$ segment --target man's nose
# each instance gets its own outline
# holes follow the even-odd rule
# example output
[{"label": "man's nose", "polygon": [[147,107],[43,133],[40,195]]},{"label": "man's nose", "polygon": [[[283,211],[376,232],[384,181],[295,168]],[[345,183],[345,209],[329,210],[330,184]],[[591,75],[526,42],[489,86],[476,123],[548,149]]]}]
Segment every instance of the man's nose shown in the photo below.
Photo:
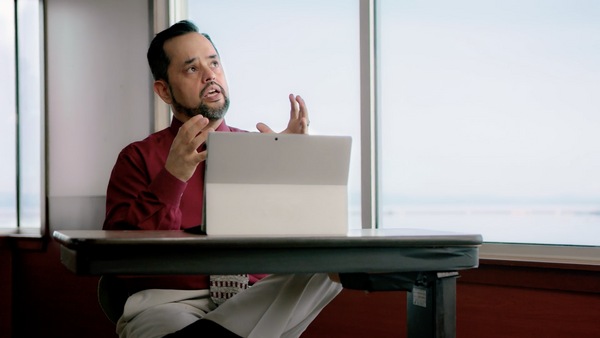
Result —
[{"label": "man's nose", "polygon": [[212,69],[208,68],[204,71],[203,76],[203,82],[208,83],[206,82],[210,82],[216,80],[216,76]]}]

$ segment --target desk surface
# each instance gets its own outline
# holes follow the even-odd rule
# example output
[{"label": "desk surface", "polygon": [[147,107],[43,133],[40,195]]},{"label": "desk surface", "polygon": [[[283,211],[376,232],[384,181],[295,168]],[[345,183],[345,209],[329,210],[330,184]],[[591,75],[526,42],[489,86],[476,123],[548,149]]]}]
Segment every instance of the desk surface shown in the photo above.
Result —
[{"label": "desk surface", "polygon": [[433,231],[417,229],[352,230],[347,236],[294,237],[274,236],[209,236],[192,234],[181,231],[113,231],[75,230],[55,231],[53,236],[61,245],[61,262],[76,274],[177,274],[292,273],[339,272],[373,272],[450,271],[472,268],[478,266],[478,253],[482,240],[481,235]]}]

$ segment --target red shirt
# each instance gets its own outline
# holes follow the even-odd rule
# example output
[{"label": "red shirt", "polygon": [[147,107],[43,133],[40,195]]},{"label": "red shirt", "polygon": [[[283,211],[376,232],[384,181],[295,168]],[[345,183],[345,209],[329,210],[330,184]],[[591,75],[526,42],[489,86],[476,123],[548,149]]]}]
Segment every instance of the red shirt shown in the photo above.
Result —
[{"label": "red shirt", "polygon": [[[106,205],[106,216],[103,229],[108,230],[179,230],[200,225],[202,221],[202,210],[205,166],[201,162],[188,182],[184,182],[176,178],[165,169],[165,163],[172,143],[182,123],[174,117],[170,127],[152,134],[143,140],[130,144],[121,151],[111,174],[107,190]],[[131,293],[148,288],[175,289],[206,289],[209,285],[208,275],[174,275],[176,276],[136,277],[127,278]],[[224,120],[215,131],[220,132],[242,132],[242,130],[227,126]],[[250,276],[250,283],[260,279],[263,275]]]}]

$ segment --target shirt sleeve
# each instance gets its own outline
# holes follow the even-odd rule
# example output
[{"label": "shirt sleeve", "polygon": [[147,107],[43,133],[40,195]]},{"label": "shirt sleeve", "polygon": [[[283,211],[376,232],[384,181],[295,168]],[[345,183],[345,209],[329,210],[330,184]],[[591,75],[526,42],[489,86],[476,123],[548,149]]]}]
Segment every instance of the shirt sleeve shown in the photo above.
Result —
[{"label": "shirt sleeve", "polygon": [[150,166],[135,148],[129,147],[121,151],[111,174],[107,190],[106,207],[106,216],[103,229],[108,230],[124,230],[131,229],[154,230],[177,230],[181,228],[182,216],[179,207],[182,195],[186,187],[186,183],[173,176],[162,166],[155,168],[157,174],[151,175]]}]

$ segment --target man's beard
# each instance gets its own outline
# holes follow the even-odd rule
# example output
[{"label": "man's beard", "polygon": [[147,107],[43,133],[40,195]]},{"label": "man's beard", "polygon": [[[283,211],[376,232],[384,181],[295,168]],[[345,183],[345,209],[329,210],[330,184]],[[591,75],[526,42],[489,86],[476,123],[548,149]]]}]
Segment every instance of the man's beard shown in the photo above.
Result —
[{"label": "man's beard", "polygon": [[[215,83],[211,83],[219,86],[219,87],[224,98],[224,103],[219,107],[211,107],[206,104],[201,102],[198,106],[194,107],[188,107],[184,106],[176,100],[175,96],[171,87],[169,85],[169,89],[171,93],[173,109],[178,112],[182,113],[189,117],[192,117],[197,115],[201,115],[207,118],[212,121],[220,119],[224,117],[228,109],[230,102],[229,98],[222,87]],[[202,90],[200,96],[201,98],[206,90]]]}]

